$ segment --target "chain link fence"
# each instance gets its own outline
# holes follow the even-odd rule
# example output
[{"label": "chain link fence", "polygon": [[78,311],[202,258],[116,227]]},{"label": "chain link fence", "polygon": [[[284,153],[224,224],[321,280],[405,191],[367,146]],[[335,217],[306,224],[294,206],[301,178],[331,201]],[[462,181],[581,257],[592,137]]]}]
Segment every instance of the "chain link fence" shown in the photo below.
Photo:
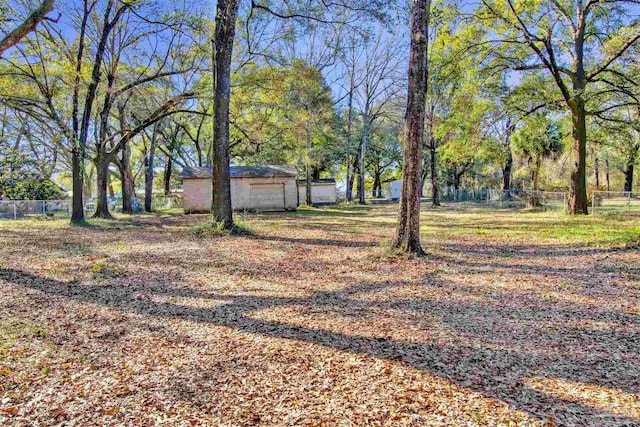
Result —
[{"label": "chain link fence", "polygon": [[[72,200],[0,200],[0,219],[9,219],[14,220],[36,218],[70,218],[72,210]],[[152,198],[152,210],[164,210],[182,207],[182,199],[174,196],[168,196],[166,197],[156,197]],[[110,211],[115,212],[122,212],[122,198],[109,198],[107,202]],[[132,207],[135,213],[144,211],[144,199],[136,198],[132,198]],[[96,199],[87,199],[84,203],[85,213],[90,214],[95,211],[96,203]]]},{"label": "chain link fence", "polygon": [[71,213],[71,200],[0,200],[0,218],[5,219],[25,219],[37,217],[69,217]]},{"label": "chain link fence", "polygon": [[627,215],[640,216],[640,193],[628,192],[598,191],[593,191],[591,194],[591,209],[592,213],[597,215],[616,214],[623,214]]},{"label": "chain link fence", "polygon": [[563,191],[557,192],[537,190],[511,190],[489,189],[487,192],[487,205],[503,208],[511,208],[522,209],[526,208],[543,210],[566,211],[568,193]]},{"label": "chain link fence", "polygon": [[[440,198],[441,202],[479,207],[483,206],[496,208],[517,209],[533,209],[566,212],[568,196],[568,192],[559,192],[524,190],[478,189],[461,189],[443,188]],[[0,219],[59,218],[70,218],[72,209],[72,200],[0,200]],[[636,216],[640,217],[640,193],[629,192],[593,191],[589,193],[592,214],[598,215],[617,214]],[[152,210],[158,211],[183,208],[182,198],[174,196],[152,198]],[[122,198],[108,198],[108,206],[111,212],[122,212]],[[144,208],[144,199],[138,198],[132,198],[132,207],[135,212],[142,212]],[[84,208],[87,214],[95,212],[96,199],[86,199]],[[430,200],[430,193],[423,194],[423,200]]]},{"label": "chain link fence", "polygon": [[[566,211],[568,192],[560,192],[524,190],[515,189],[511,190],[493,189],[484,188],[478,189],[463,189],[443,188],[440,197],[440,202],[451,203],[465,203],[480,207],[484,206],[498,208],[505,208],[522,209],[526,208],[543,210]],[[426,193],[425,198],[430,199],[430,195]]]}]

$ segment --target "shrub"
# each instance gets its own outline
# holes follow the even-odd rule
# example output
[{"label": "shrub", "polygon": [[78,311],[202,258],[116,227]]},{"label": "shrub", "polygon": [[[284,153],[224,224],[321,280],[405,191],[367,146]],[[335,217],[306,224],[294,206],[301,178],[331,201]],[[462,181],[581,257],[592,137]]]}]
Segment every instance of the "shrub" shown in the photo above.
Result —
[{"label": "shrub", "polygon": [[63,197],[58,186],[52,182],[47,180],[30,180],[16,182],[13,186],[5,189],[5,193],[10,199],[19,200],[55,200]]}]

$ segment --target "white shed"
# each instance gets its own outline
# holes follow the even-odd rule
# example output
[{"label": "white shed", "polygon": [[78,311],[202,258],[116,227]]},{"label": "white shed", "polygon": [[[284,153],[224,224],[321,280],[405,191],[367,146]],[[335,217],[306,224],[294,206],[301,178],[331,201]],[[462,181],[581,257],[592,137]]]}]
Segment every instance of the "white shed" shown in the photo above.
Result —
[{"label": "white shed", "polygon": [[393,200],[399,200],[401,196],[402,184],[402,180],[395,180],[390,183],[390,198]]},{"label": "white shed", "polygon": [[[296,186],[297,173],[295,168],[287,166],[276,166],[265,165],[261,166],[230,166],[231,182],[231,199],[232,209],[237,210],[271,211],[282,210],[295,210],[298,205]],[[184,168],[180,175],[183,180],[184,198],[184,207],[185,213],[199,213],[210,212],[211,200],[211,170],[207,168]]]},{"label": "white shed", "polygon": [[[312,204],[316,205],[336,203],[337,199],[336,180],[332,178],[330,179],[312,179],[311,192]],[[299,201],[301,204],[306,203],[306,180],[299,180],[298,183]]]}]

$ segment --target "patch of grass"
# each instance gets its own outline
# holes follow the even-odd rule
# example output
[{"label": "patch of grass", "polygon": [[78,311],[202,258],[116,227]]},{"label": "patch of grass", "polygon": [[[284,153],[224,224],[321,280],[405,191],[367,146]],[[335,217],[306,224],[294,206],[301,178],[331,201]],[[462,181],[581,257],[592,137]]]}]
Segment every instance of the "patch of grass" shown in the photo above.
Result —
[{"label": "patch of grass", "polygon": [[193,235],[199,237],[212,237],[234,235],[252,235],[253,231],[247,223],[241,220],[236,220],[231,229],[225,228],[224,223],[216,221],[211,219],[197,224],[188,228],[189,232]]},{"label": "patch of grass", "polygon": [[566,224],[565,226],[552,229],[550,233],[553,238],[562,242],[575,243],[598,244],[628,244],[636,242],[640,239],[640,227],[629,224],[617,224],[613,226],[609,225],[604,220],[602,223],[588,224],[583,223],[571,224]]},{"label": "patch of grass", "polygon": [[98,262],[91,266],[92,277],[95,279],[112,279],[120,277],[124,275],[122,271],[116,267],[112,266],[108,266],[105,262]]},{"label": "patch of grass", "polygon": [[305,205],[300,205],[297,210],[289,213],[290,215],[305,216],[320,216],[324,217],[339,216],[360,216],[365,215],[370,212],[371,207],[367,205],[335,205],[320,207],[309,207]]},{"label": "patch of grass", "polygon": [[[632,244],[640,240],[640,223],[635,219],[618,216],[613,217],[595,216],[571,216],[556,212],[529,212],[521,211],[515,212],[477,209],[460,211],[445,209],[437,214],[426,212],[421,223],[421,235],[433,241],[446,241],[451,238],[457,238],[465,236],[478,236],[489,241],[512,243],[521,243],[527,241],[535,243],[547,243],[578,244],[594,246],[611,246]],[[450,222],[450,226],[443,226],[443,220]]]},{"label": "patch of grass", "polygon": [[42,338],[48,335],[47,329],[41,326],[26,323],[22,321],[5,319],[6,320],[0,320],[0,362],[3,358],[3,351],[11,347],[15,341],[22,339],[27,339]]},{"label": "patch of grass", "polygon": [[62,257],[75,256],[87,256],[93,254],[93,252],[91,248],[85,245],[65,241],[60,245],[56,248],[56,252]]},{"label": "patch of grass", "polygon": [[142,215],[153,216],[157,214],[160,215],[180,215],[184,213],[184,209],[182,208],[158,208],[160,209],[156,209],[153,213],[148,213],[146,212],[140,215]]},{"label": "patch of grass", "polygon": [[[374,247],[370,252],[368,258],[372,262],[391,262],[395,260],[408,260],[420,258],[422,257],[419,255],[405,252],[398,248],[392,246],[393,242],[390,240],[383,240],[378,247]],[[428,254],[424,255],[428,257]]]},{"label": "patch of grass", "polygon": [[607,219],[619,221],[623,221],[627,220],[627,215],[623,213],[614,211],[605,211],[607,212],[598,213],[598,216],[602,216],[602,217]]}]

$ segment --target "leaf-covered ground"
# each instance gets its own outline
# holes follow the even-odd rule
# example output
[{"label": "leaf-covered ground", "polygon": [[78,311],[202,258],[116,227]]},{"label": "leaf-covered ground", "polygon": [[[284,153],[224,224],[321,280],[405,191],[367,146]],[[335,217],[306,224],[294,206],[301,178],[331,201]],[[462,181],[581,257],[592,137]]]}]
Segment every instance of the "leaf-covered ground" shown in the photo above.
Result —
[{"label": "leaf-covered ground", "polygon": [[340,208],[245,216],[254,235],[213,237],[194,235],[190,228],[205,216],[152,215],[95,222],[89,227],[71,227],[64,221],[0,222],[0,425],[223,425],[227,426],[278,425],[551,426],[555,425],[640,426],[640,220],[615,217],[568,218],[557,214],[447,208],[424,211],[422,233],[427,259],[394,256],[384,245],[394,231],[395,205],[360,208]]}]

